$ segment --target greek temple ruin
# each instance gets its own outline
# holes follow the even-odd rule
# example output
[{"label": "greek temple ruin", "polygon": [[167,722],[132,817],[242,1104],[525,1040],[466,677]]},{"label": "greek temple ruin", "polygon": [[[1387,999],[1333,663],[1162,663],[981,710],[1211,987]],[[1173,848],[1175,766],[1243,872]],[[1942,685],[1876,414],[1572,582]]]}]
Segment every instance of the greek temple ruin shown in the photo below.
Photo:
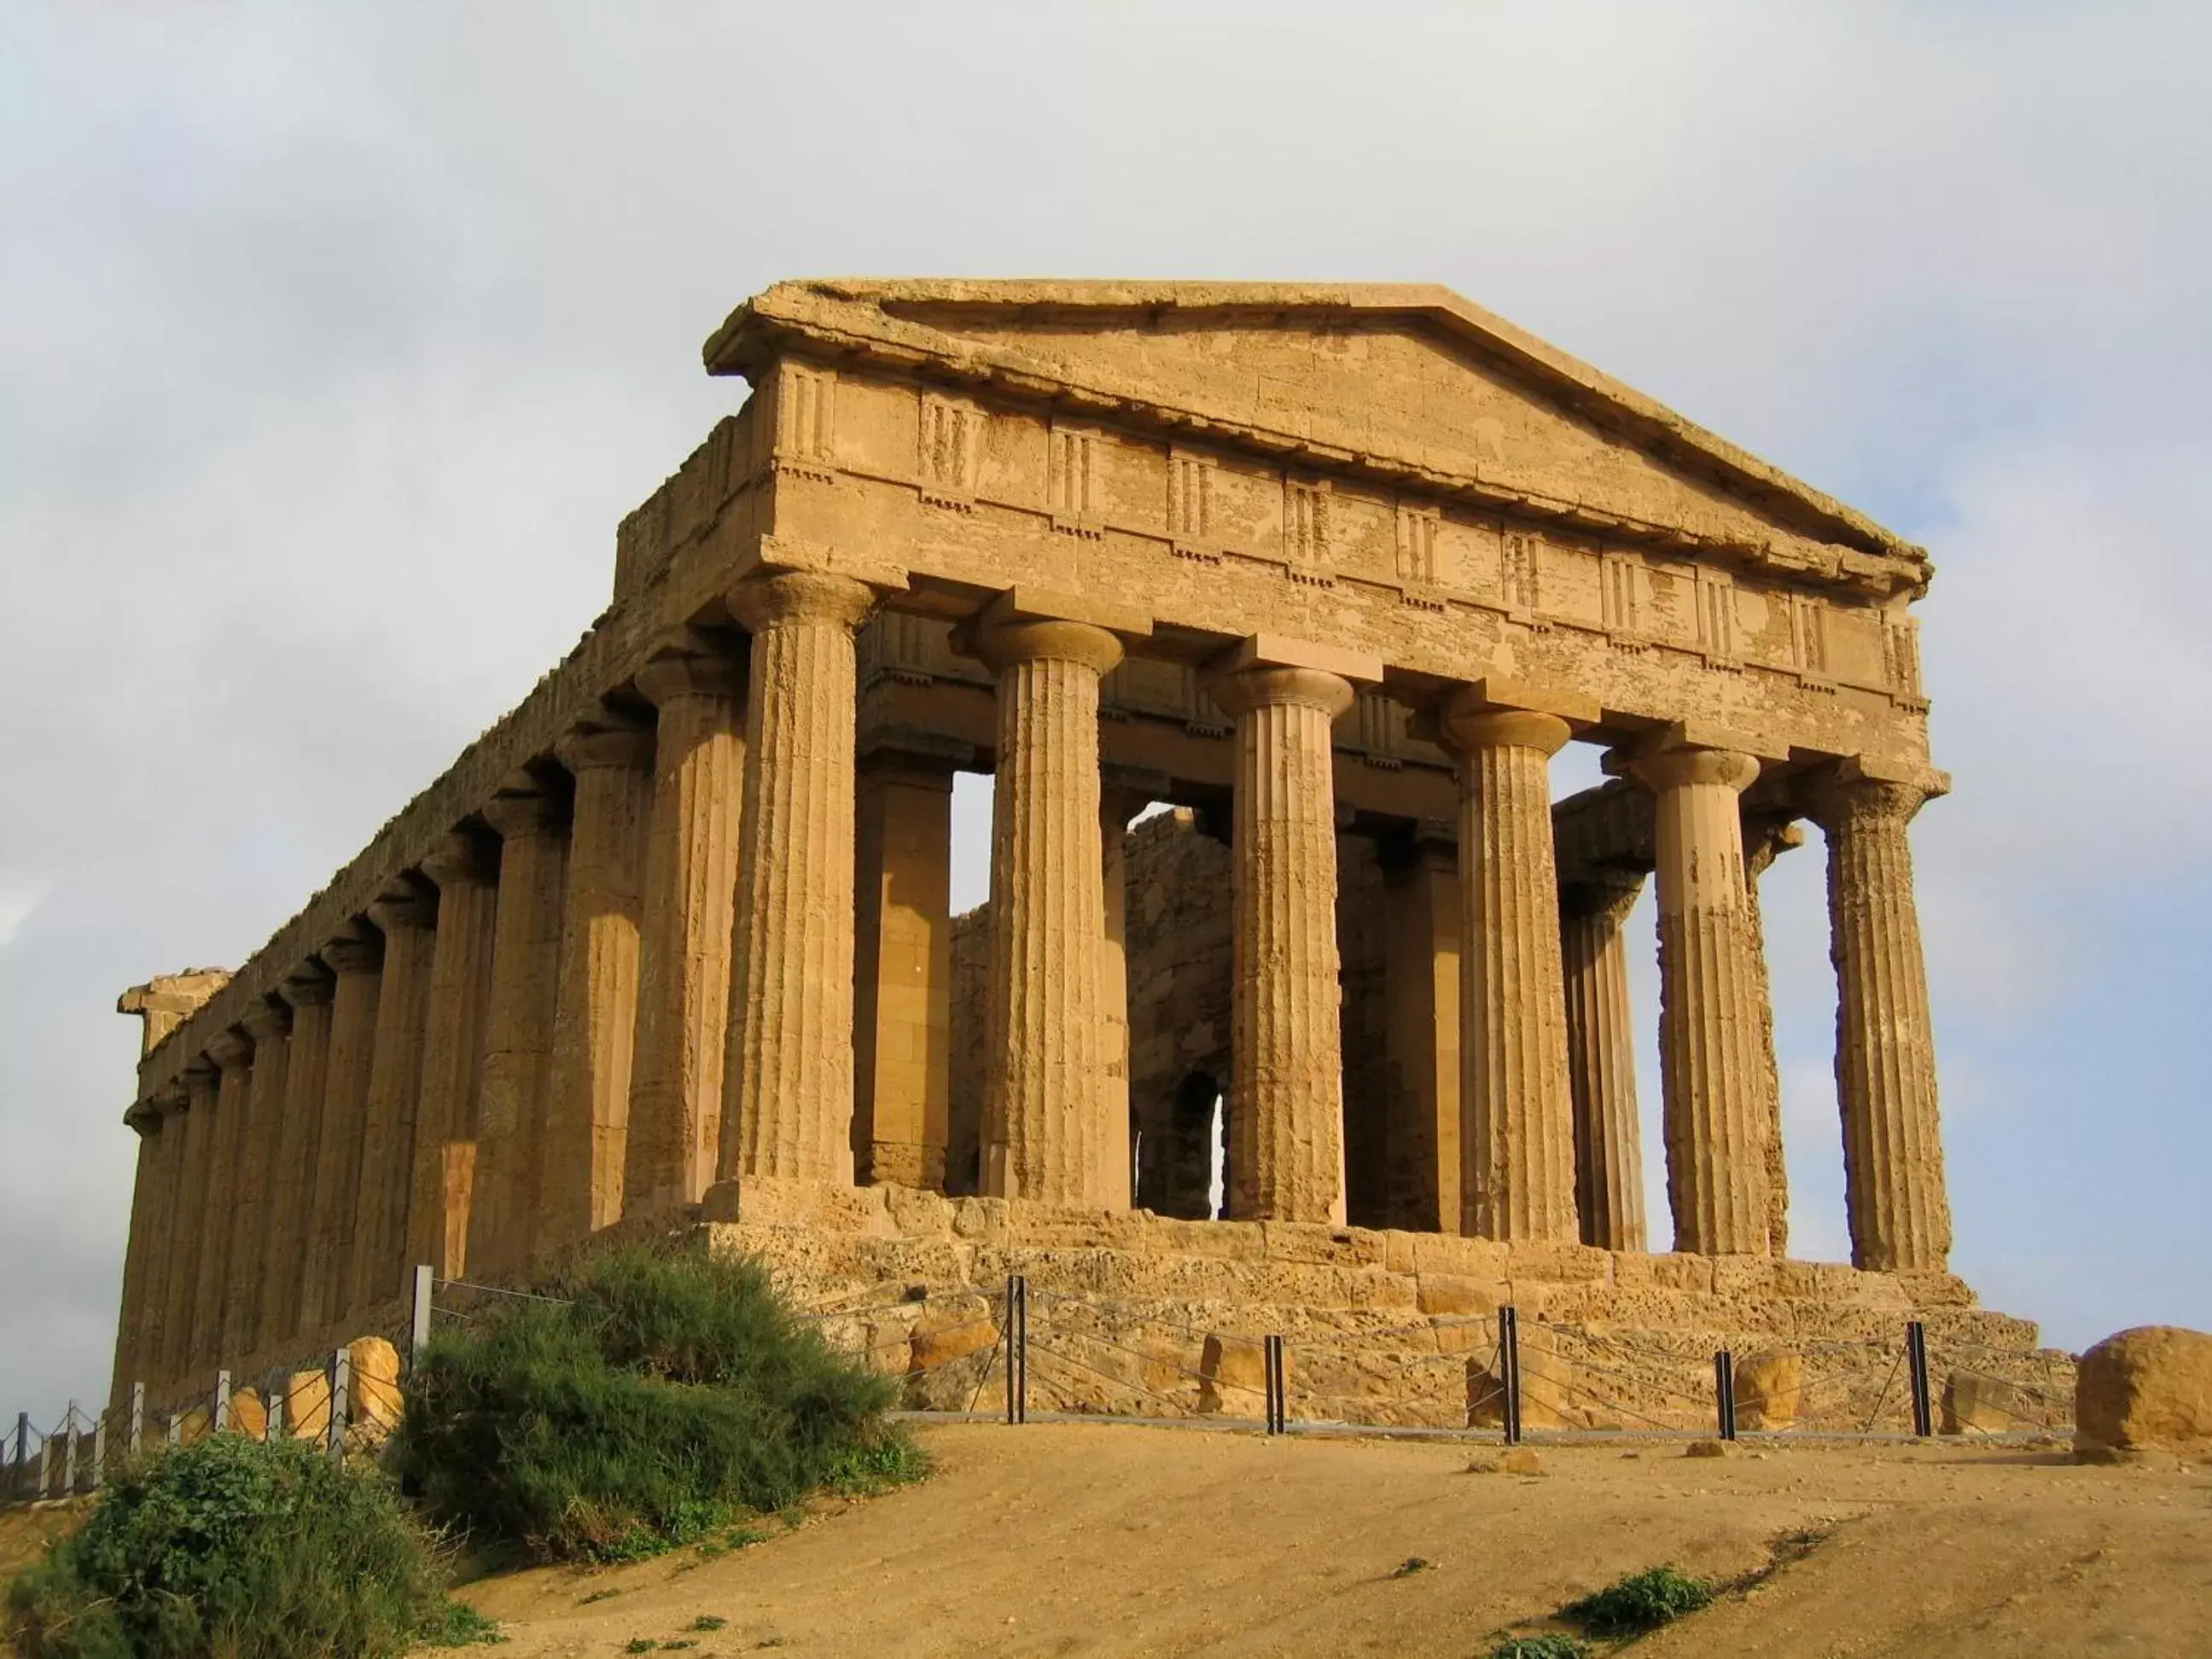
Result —
[{"label": "greek temple ruin", "polygon": [[[1930,763],[1912,606],[1931,579],[1923,549],[1446,289],[1419,286],[908,280],[782,283],[743,304],[705,344],[705,368],[750,392],[617,532],[612,601],[577,646],[232,974],[196,969],[128,993],[146,1040],[127,1122],[139,1139],[114,1378],[162,1389],[328,1347],[402,1294],[411,1266],[507,1282],[605,1230],[721,1224],[1229,1255],[1604,1286],[1913,1306],[1972,1304],[1946,1268],[1951,1232],[1908,825],[1948,781]],[[1788,1262],[1780,1113],[1758,882],[1810,820],[1826,847],[1851,1267]],[[1672,1254],[1650,1255],[1633,1056],[1639,1019],[1656,1021]],[[951,915],[951,790],[961,771],[994,777],[988,906]],[[1648,881],[1656,888],[1660,1006],[1632,1006],[1623,920]],[[1555,801],[1551,763],[1570,742],[1598,746],[1610,782]]]}]

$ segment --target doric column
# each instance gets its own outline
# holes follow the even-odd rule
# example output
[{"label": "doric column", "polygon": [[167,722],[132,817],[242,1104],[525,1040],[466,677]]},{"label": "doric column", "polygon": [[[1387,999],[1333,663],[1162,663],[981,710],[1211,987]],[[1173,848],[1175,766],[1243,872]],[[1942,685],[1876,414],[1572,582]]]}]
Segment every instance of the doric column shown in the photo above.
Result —
[{"label": "doric column", "polygon": [[276,1151],[279,1146],[289,1059],[289,1014],[281,1005],[256,1002],[241,1022],[253,1048],[237,1167],[239,1173],[232,1221],[225,1303],[224,1352],[231,1362],[240,1363],[263,1343],[261,1310]]},{"label": "doric column", "polygon": [[1765,950],[1760,891],[1760,878],[1781,852],[1802,845],[1803,830],[1784,816],[1745,813],[1742,823],[1746,872],[1746,919],[1756,975],[1753,990],[1753,1015],[1757,1020],[1762,1126],[1767,1183],[1768,1253],[1778,1258],[1787,1257],[1789,1188],[1782,1115],[1782,1095],[1771,1000],[1771,984]]},{"label": "doric column", "polygon": [[335,984],[320,963],[312,961],[286,977],[280,993],[292,1012],[282,1109],[275,1137],[274,1162],[269,1191],[259,1322],[265,1343],[281,1343],[304,1334],[306,1266],[312,1229],[310,1208],[320,1148]]},{"label": "doric column", "polygon": [[477,834],[458,830],[447,836],[422,866],[440,890],[423,1029],[422,1074],[408,1212],[406,1261],[431,1263],[441,1277],[459,1279],[466,1273],[468,1231],[475,1184],[477,1118],[484,1054],[485,1013],[491,982],[499,866],[497,843]]},{"label": "doric column", "polygon": [[826,574],[787,573],[746,581],[727,597],[733,616],[751,632],[736,929],[719,1176],[776,1176],[842,1183],[851,1181],[856,667],[854,635],[874,601],[861,582]]},{"label": "doric column", "polygon": [[1103,1203],[1103,1093],[1100,1074],[1099,977],[1103,933],[1097,721],[1099,678],[1121,659],[1121,642],[1105,629],[1068,620],[1018,620],[978,629],[975,647],[997,673],[998,742],[994,801],[990,969],[985,994],[987,1062],[983,1115],[983,1176],[985,1194],[1067,1205]]},{"label": "doric column", "polygon": [[1767,1180],[1756,990],[1759,981],[1749,930],[1738,796],[1759,775],[1759,762],[1749,755],[1713,748],[1677,747],[1636,761],[1634,772],[1655,793],[1659,951],[1662,987],[1661,1048],[1669,1190],[1677,1250],[1694,1253],[1765,1255],[1768,1247]]},{"label": "doric column", "polygon": [[647,833],[652,802],[653,739],[650,731],[600,727],[570,732],[558,745],[557,755],[575,778],[558,994],[533,1251],[541,1255],[582,1239],[620,1218],[637,1012],[639,951]]},{"label": "doric column", "polygon": [[624,1212],[654,1215],[699,1200],[714,1177],[721,1116],[744,753],[743,720],[736,663],[718,655],[690,654],[656,659],[637,676],[637,685],[657,706],[651,823],[646,854],[635,1050],[623,1178]]},{"label": "doric column", "polygon": [[160,1370],[166,1381],[183,1377],[192,1365],[196,1350],[198,1273],[209,1228],[206,1205],[213,1149],[217,1072],[203,1055],[184,1070],[185,1099],[177,1106],[169,1127],[183,1131],[181,1180],[172,1215],[169,1271]]},{"label": "doric column", "polygon": [[172,1332],[170,1300],[179,1272],[182,1206],[185,1197],[188,1130],[184,1121],[190,1093],[180,1079],[156,1092],[146,1103],[160,1120],[158,1179],[149,1205],[149,1232],[144,1259],[142,1323],[138,1340],[132,1348],[132,1375],[125,1381],[157,1382],[167,1375],[167,1352]]},{"label": "doric column", "polygon": [[1341,1223],[1345,1210],[1332,724],[1354,699],[1349,679],[1317,668],[1255,663],[1212,681],[1212,699],[1237,721],[1232,879],[1231,1079],[1227,1100],[1231,1183],[1227,1211],[1233,1218]]},{"label": "doric column", "polygon": [[383,942],[373,930],[362,927],[325,945],[320,953],[336,976],[317,1151],[309,1206],[310,1221],[302,1294],[302,1326],[305,1332],[326,1334],[347,1309],[366,1112],[380,985]]},{"label": "doric column", "polygon": [[1827,837],[1831,950],[1839,986],[1835,1073],[1843,1121],[1848,1207],[1856,1266],[1873,1270],[1943,1270],[1951,1244],[1951,1223],[1943,1165],[1931,1020],[1906,827],[1927,794],[1917,785],[1846,775],[1815,792],[1815,813]]},{"label": "doric column", "polygon": [[857,913],[854,1028],[855,1095],[853,1146],[860,1182],[943,1189],[950,1090],[951,951],[950,897],[951,766],[922,757],[886,749],[872,755],[860,764],[856,823]]},{"label": "doric column", "polygon": [[1641,872],[1607,872],[1613,878],[1577,883],[1562,889],[1560,928],[1569,1079],[1573,1110],[1576,1206],[1583,1243],[1610,1250],[1643,1252],[1648,1244],[1634,1060],[1635,1042],[1626,951],[1621,930],[1644,886]]},{"label": "doric column", "polygon": [[1097,1200],[1110,1209],[1127,1210],[1133,1204],[1133,1147],[1132,1143],[1131,1049],[1127,957],[1127,837],[1129,822],[1157,797],[1156,789],[1101,784],[1102,932],[1098,990],[1102,1142]]},{"label": "doric column", "polygon": [[423,1039],[439,911],[436,896],[410,884],[384,893],[370,904],[368,915],[385,937],[381,977],[374,1033],[344,1306],[350,1312],[404,1295],[409,1283],[404,1256],[416,1120],[422,1075]]},{"label": "doric column", "polygon": [[235,1357],[224,1351],[232,1224],[236,1204],[240,1149],[249,1091],[253,1044],[243,1032],[234,1028],[218,1033],[209,1043],[208,1054],[218,1073],[212,1121],[213,1131],[201,1218],[202,1240],[198,1258],[191,1357],[198,1367],[212,1370]]},{"label": "doric column", "polygon": [[1393,847],[1385,866],[1385,1007],[1389,1085],[1385,1136],[1387,1224],[1412,1231],[1457,1233],[1462,1226],[1461,1043],[1462,895],[1454,842],[1444,825],[1424,823],[1402,847]]},{"label": "doric column", "polygon": [[1459,759],[1461,787],[1462,1158],[1463,1231],[1500,1239],[1571,1240],[1577,1237],[1572,1108],[1568,1080],[1555,860],[1552,837],[1548,761],[1571,735],[1567,723],[1554,714],[1486,707],[1474,692],[1462,690],[1448,700],[1440,715],[1440,736]]},{"label": "doric column", "polygon": [[131,1381],[143,1378],[143,1357],[150,1325],[149,1298],[149,1260],[160,1253],[154,1239],[161,1224],[161,1139],[162,1112],[150,1101],[140,1100],[125,1111],[125,1121],[138,1138],[132,1200],[113,1357],[110,1400],[112,1406],[125,1401]]},{"label": "doric column", "polygon": [[531,1258],[548,1067],[553,1041],[561,951],[568,841],[566,803],[526,775],[517,775],[483,808],[483,816],[501,839],[491,973],[486,1001],[475,1185],[467,1253],[471,1274],[496,1276],[520,1270]]}]

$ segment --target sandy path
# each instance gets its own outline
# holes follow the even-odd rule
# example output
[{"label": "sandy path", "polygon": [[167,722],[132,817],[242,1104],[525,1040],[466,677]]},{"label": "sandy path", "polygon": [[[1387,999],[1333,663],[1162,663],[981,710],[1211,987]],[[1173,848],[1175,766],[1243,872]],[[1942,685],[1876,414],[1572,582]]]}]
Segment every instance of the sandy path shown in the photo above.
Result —
[{"label": "sandy path", "polygon": [[[1786,1655],[2212,1653],[2212,1472],[2081,1468],[2055,1455],[1941,1447],[1788,1448],[1719,1461],[1686,1459],[1673,1446],[1543,1448],[1540,1477],[1470,1473],[1464,1445],[1262,1437],[1107,1425],[940,1425],[923,1431],[941,1472],[922,1486],[826,1512],[764,1544],[701,1565],[691,1553],[592,1573],[544,1570],[487,1582],[465,1594],[507,1626],[514,1658],[618,1653],[630,1639],[696,1642],[696,1655],[735,1655],[768,1646],[808,1654],[1481,1655],[1498,1626],[1534,1618],[1617,1576],[1665,1560],[1701,1575],[1733,1576],[1769,1562],[1774,1540],[1802,1528],[1826,1531],[1826,1540],[1757,1589],[1636,1650],[1639,1656],[1729,1652]],[[1413,1555],[1435,1565],[1400,1578],[1391,1571]],[[703,1613],[728,1620],[711,1634],[688,1629]]]}]

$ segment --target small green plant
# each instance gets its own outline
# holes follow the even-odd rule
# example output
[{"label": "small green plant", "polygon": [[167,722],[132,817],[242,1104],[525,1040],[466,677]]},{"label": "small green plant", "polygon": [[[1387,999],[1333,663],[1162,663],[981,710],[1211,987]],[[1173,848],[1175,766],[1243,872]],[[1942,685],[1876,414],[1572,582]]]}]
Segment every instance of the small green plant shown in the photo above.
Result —
[{"label": "small green plant", "polygon": [[507,1641],[497,1623],[469,1604],[457,1601],[447,1601],[441,1622],[428,1636],[428,1645],[442,1648],[457,1648],[483,1644],[501,1644]]},{"label": "small green plant", "polygon": [[1410,1556],[1392,1570],[1389,1576],[1394,1579],[1407,1577],[1432,1568],[1434,1564],[1426,1559],[1417,1556]]},{"label": "small green plant", "polygon": [[1561,1616],[1598,1637],[1639,1636],[1711,1604],[1713,1593],[1709,1581],[1689,1577],[1667,1565],[1625,1577],[1603,1589],[1570,1603],[1561,1610]]},{"label": "small green plant", "polygon": [[632,1638],[621,1650],[629,1654],[641,1654],[653,1651],[657,1644],[653,1639],[647,1638]]},{"label": "small green plant", "polygon": [[727,1619],[715,1615],[701,1615],[687,1628],[700,1632],[711,1632],[721,1630],[727,1626]]},{"label": "small green plant", "polygon": [[1491,1650],[1489,1659],[1587,1659],[1591,1651],[1588,1644],[1574,1636],[1562,1632],[1505,1638]]}]

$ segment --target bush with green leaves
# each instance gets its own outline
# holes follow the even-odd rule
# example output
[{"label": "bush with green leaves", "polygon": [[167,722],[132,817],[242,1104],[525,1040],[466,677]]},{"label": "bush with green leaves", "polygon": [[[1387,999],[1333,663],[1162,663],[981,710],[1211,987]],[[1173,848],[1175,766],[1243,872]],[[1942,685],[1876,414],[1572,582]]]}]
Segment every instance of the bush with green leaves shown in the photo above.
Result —
[{"label": "bush with green leaves", "polygon": [[1561,1632],[1545,1632],[1504,1638],[1492,1649],[1488,1659],[1588,1659],[1590,1650],[1588,1644],[1571,1634]]},{"label": "bush with green leaves", "polygon": [[1567,1605],[1559,1615],[1601,1637],[1642,1635],[1710,1604],[1714,1593],[1709,1581],[1690,1577],[1665,1565],[1622,1578],[1612,1585]]},{"label": "bush with green leaves", "polygon": [[836,1350],[779,1300],[757,1264],[684,1250],[636,1247],[580,1258],[541,1288],[554,1300],[492,1304],[434,1339],[416,1365],[392,1452],[395,1467],[437,1521],[466,1530],[474,1543],[516,1545],[536,1559],[627,1560],[703,1538],[751,1512],[775,1512],[824,1486],[872,1486],[919,1474],[919,1453],[883,1419],[896,1386]]},{"label": "bush with green leaves", "polygon": [[389,1479],[366,1466],[343,1466],[300,1442],[263,1443],[226,1434],[153,1455],[119,1471],[101,1492],[80,1531],[53,1544],[42,1563],[9,1587],[8,1628],[24,1659],[368,1659],[404,1653],[422,1640],[482,1639],[483,1627],[447,1601],[434,1540],[406,1509]]}]

